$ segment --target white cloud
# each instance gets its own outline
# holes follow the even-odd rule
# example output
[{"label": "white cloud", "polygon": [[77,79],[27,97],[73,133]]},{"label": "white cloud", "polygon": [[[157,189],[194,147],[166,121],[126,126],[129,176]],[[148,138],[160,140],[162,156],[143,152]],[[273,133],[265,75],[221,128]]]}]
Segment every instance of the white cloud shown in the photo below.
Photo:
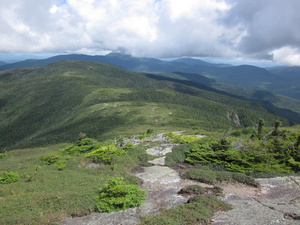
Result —
[{"label": "white cloud", "polygon": [[207,50],[217,56],[219,47],[225,51],[222,43],[217,43],[219,37],[225,30],[216,23],[219,13],[228,8],[224,1],[214,0],[188,0],[184,1],[174,0],[98,0],[69,0],[63,5],[62,1],[32,0],[23,1],[15,0],[5,0],[0,2],[2,21],[4,32],[0,34],[0,40],[2,44],[0,48],[0,52],[13,52],[18,51],[22,52],[47,51],[77,51],[83,49],[116,50],[120,48],[124,49],[129,53],[152,56],[183,55],[189,55],[189,50],[194,55],[205,55]]},{"label": "white cloud", "polygon": [[[300,16],[299,12],[300,4],[300,0],[284,0],[286,1],[278,0],[245,0],[241,1],[235,0],[229,0],[234,6],[228,11],[228,15],[223,21],[227,26],[232,27],[240,26],[244,33],[237,44],[237,48],[242,54],[255,57],[267,58],[270,53],[274,55],[274,60],[278,60],[277,56],[292,52],[290,49],[295,49],[298,53],[300,50]],[[280,60],[281,62],[285,61],[287,64],[290,59],[290,63],[294,63],[293,56],[292,56],[285,60]]]},{"label": "white cloud", "polygon": [[[0,52],[12,53],[17,52],[87,52],[95,54],[121,49],[127,53],[139,56],[160,57],[199,56],[230,57],[257,57],[266,58],[273,54],[274,60],[287,63],[295,63],[294,57],[300,50],[300,15],[297,10],[300,6],[300,0],[242,0],[123,0],[28,0],[24,1],[16,0],[0,0]],[[295,54],[287,49],[294,49]]]},{"label": "white cloud", "polygon": [[300,50],[299,48],[287,47],[283,47],[278,49],[277,49],[270,52],[273,56],[273,58],[275,61],[280,63],[283,64],[293,66],[291,65],[300,66]]}]

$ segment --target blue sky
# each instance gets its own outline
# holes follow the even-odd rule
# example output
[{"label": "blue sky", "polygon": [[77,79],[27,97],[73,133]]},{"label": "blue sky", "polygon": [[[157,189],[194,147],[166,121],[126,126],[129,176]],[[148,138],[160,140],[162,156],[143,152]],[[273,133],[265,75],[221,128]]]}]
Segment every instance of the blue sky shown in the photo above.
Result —
[{"label": "blue sky", "polygon": [[0,0],[0,60],[11,57],[32,56],[38,57],[58,54],[79,53],[97,55],[112,52],[122,52],[135,56],[165,58],[186,57],[203,57],[208,59],[228,61],[246,61],[292,65],[300,65],[300,6],[299,0],[176,0],[25,0]]}]

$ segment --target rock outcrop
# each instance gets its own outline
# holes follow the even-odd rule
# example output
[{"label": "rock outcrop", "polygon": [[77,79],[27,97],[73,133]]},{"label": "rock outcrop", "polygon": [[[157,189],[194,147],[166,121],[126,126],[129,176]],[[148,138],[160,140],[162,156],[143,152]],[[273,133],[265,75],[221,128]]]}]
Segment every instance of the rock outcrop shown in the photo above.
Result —
[{"label": "rock outcrop", "polygon": [[241,194],[231,194],[230,190],[226,195],[224,200],[233,206],[233,210],[221,213],[215,216],[212,223],[214,225],[271,225],[275,224],[286,225],[300,225],[300,177],[276,177],[278,178],[262,179],[257,179],[261,186],[261,191],[255,194],[253,193],[249,195],[249,193],[245,195]]}]

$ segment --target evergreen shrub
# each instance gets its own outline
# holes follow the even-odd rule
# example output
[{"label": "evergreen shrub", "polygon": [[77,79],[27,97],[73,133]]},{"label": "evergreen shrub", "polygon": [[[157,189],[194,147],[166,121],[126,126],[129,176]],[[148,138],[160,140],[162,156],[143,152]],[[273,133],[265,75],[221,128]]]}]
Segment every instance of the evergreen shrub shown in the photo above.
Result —
[{"label": "evergreen shrub", "polygon": [[0,176],[0,183],[5,184],[11,183],[15,182],[19,180],[19,174],[14,172],[3,171],[2,174],[2,176]]},{"label": "evergreen shrub", "polygon": [[54,154],[50,155],[42,156],[41,159],[45,164],[49,165],[57,162],[61,157],[61,155],[57,154]]},{"label": "evergreen shrub", "polygon": [[103,163],[110,164],[112,161],[113,156],[119,155],[123,155],[127,153],[124,149],[117,147],[116,146],[116,145],[112,143],[108,143],[99,147],[99,148],[90,152],[86,154],[86,157],[91,158],[93,162],[99,163]]},{"label": "evergreen shrub", "polygon": [[129,208],[136,207],[140,206],[146,197],[146,190],[142,190],[136,185],[130,184],[126,184],[122,178],[110,178],[107,184],[106,183],[102,189],[101,187],[97,200],[96,207],[99,212],[109,212],[123,210]]}]

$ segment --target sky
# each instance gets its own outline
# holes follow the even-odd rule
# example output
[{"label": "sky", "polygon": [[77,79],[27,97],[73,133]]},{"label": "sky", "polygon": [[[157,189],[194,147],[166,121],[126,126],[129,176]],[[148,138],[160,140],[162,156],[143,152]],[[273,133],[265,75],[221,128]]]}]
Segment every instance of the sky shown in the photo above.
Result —
[{"label": "sky", "polygon": [[77,53],[95,55],[101,55],[113,52],[118,52],[139,57],[174,58],[183,57],[195,57],[242,61],[258,61],[293,66],[300,66],[300,0],[181,0],[0,0],[0,60],[8,57],[24,55],[37,56],[45,56],[58,54]]}]

